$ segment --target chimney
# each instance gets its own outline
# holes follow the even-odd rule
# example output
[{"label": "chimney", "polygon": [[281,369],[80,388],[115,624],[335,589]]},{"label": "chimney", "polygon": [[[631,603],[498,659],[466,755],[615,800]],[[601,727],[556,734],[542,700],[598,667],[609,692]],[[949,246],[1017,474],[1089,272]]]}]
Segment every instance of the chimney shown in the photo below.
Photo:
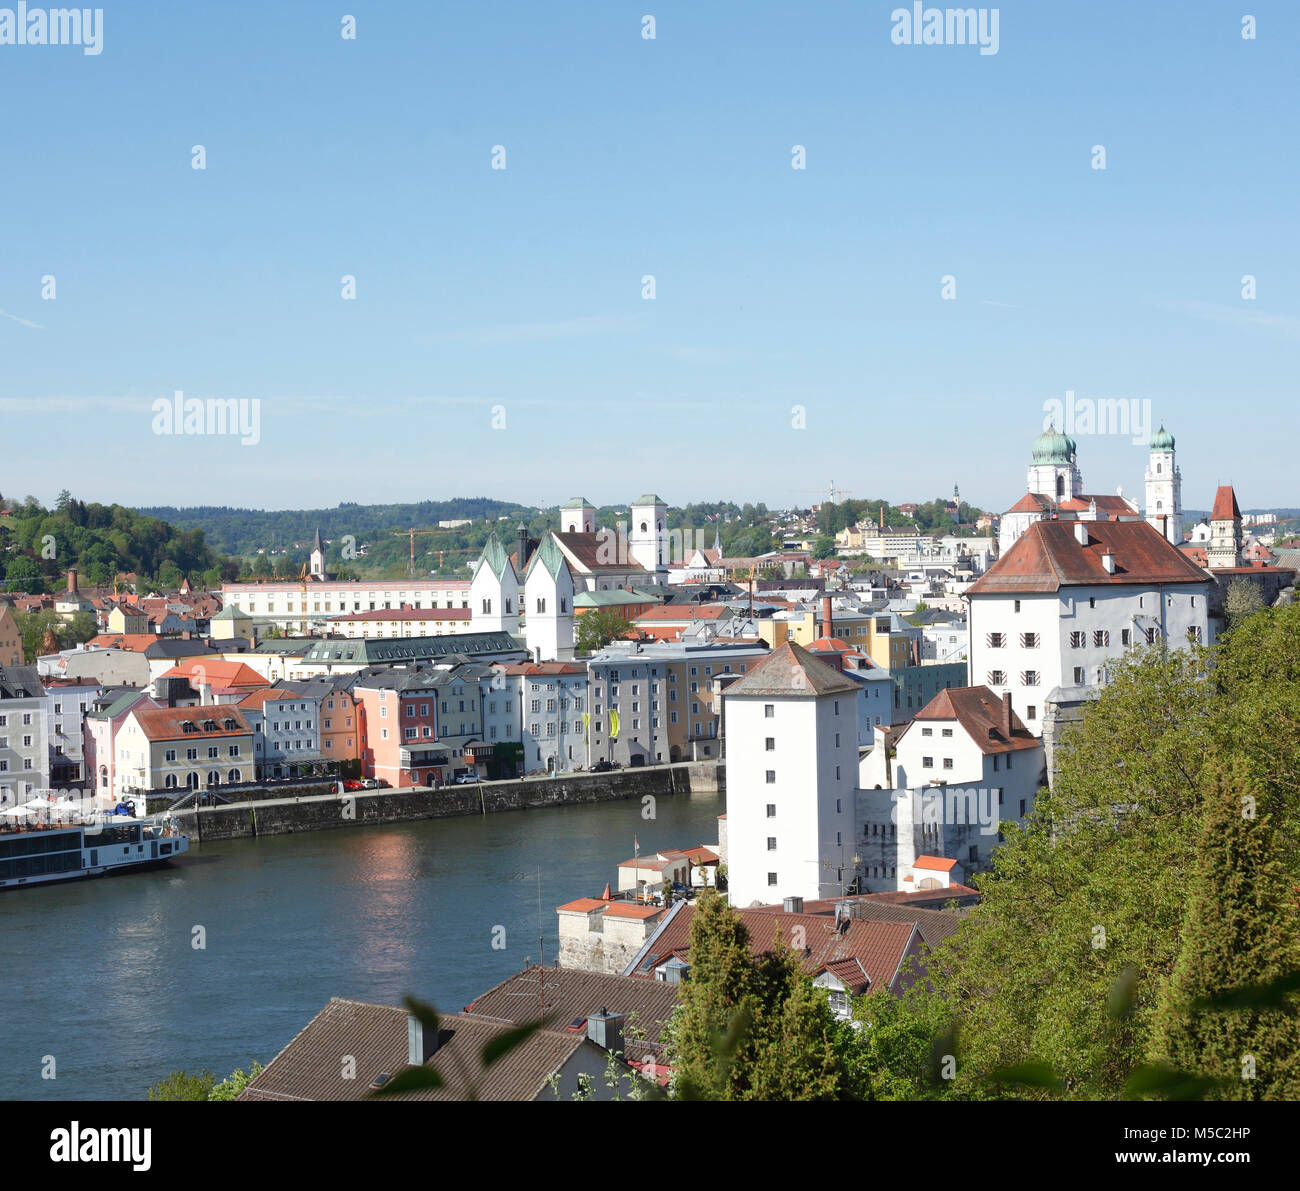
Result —
[{"label": "chimney", "polygon": [[603,1049],[617,1055],[623,1052],[623,1014],[611,1014],[603,1006],[598,1012],[587,1016],[587,1037]]},{"label": "chimney", "polygon": [[70,594],[78,594],[78,585],[77,572],[75,567],[70,567],[67,574],[67,592]]},{"label": "chimney", "polygon": [[785,913],[802,914],[804,911],[804,899],[799,896],[790,896],[783,899],[783,909]]},{"label": "chimney", "polygon": [[1012,735],[1012,698],[1010,692],[1006,692],[1003,697],[1002,718],[1002,727],[1005,737],[1009,740]]},{"label": "chimney", "polygon": [[1074,528],[1074,533],[1076,540],[1080,545],[1085,546],[1089,544],[1089,536],[1087,527],[1085,523],[1081,521],[1076,521]]},{"label": "chimney", "polygon": [[832,600],[831,595],[823,595],[822,604],[823,630],[823,636],[829,638],[834,636],[833,623]]},{"label": "chimney", "polygon": [[1113,552],[1107,550],[1102,556],[1102,565],[1107,574],[1114,575],[1116,568],[1116,561]]},{"label": "chimney", "polygon": [[408,1063],[413,1066],[423,1066],[439,1047],[438,1029],[428,1029],[414,1014],[408,1014]]}]

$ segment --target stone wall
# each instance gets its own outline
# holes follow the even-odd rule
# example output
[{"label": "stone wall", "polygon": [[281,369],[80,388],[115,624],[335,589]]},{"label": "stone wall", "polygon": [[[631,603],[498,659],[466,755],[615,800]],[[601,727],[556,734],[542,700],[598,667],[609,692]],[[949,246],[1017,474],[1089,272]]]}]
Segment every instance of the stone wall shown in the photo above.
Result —
[{"label": "stone wall", "polygon": [[360,824],[378,824],[560,806],[713,791],[718,785],[708,765],[661,767],[449,787],[356,791],[340,795],[284,797],[176,812],[177,824],[197,842],[348,827]]}]

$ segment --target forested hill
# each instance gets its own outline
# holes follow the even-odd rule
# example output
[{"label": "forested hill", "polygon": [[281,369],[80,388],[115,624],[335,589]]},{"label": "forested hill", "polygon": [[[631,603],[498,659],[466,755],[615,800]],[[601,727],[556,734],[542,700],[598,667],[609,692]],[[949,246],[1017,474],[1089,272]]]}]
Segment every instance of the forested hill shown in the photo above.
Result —
[{"label": "forested hill", "polygon": [[537,510],[516,504],[481,497],[387,505],[346,502],[329,509],[272,511],[210,506],[182,508],[167,507],[141,508],[140,513],[160,519],[181,529],[202,528],[215,549],[234,555],[251,556],[260,550],[280,552],[311,540],[319,526],[323,538],[332,541],[350,535],[358,542],[381,538],[385,533],[404,528],[436,528],[441,520],[497,521],[503,516],[510,519],[511,531],[518,519],[530,520]]}]

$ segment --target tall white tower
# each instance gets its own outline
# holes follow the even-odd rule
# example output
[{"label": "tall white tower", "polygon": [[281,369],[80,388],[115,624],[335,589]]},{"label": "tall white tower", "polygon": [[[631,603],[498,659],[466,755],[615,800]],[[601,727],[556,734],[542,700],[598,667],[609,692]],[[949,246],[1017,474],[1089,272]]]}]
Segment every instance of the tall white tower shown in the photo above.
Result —
[{"label": "tall white tower", "polygon": [[838,897],[855,878],[855,795],[858,773],[856,684],[799,646],[787,643],[766,656],[723,692],[727,730],[727,792],[728,874],[731,904],[740,908],[778,902],[791,895],[816,900]]},{"label": "tall white tower", "polygon": [[504,549],[494,532],[489,537],[474,571],[470,595],[472,625],[475,631],[505,631],[515,635],[519,630],[519,586],[516,573]]},{"label": "tall white tower", "polygon": [[1183,540],[1183,511],[1181,497],[1181,475],[1176,465],[1174,436],[1161,425],[1150,441],[1150,456],[1145,474],[1146,520],[1170,542],[1179,546]]},{"label": "tall white tower", "polygon": [[574,654],[574,584],[572,574],[552,534],[548,530],[528,563],[524,585],[524,628],[526,643],[534,662],[572,660]]},{"label": "tall white tower", "polygon": [[658,496],[651,493],[641,496],[631,507],[631,526],[629,534],[629,552],[631,559],[653,573],[666,571],[668,566],[668,535],[666,523],[667,504]]},{"label": "tall white tower", "polygon": [[1055,430],[1054,424],[1034,441],[1027,480],[1029,493],[1046,496],[1056,503],[1067,501],[1082,493],[1082,480],[1077,464],[1077,449],[1075,441],[1068,436]]},{"label": "tall white tower", "polygon": [[565,533],[595,533],[595,508],[584,498],[573,498],[561,507],[561,531]]}]

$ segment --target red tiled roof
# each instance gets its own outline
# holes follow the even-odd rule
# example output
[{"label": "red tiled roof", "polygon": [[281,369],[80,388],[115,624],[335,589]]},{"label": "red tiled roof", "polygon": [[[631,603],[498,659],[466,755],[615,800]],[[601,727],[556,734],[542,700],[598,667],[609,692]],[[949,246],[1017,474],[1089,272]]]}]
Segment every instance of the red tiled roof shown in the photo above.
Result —
[{"label": "red tiled roof", "polygon": [[917,856],[912,867],[935,871],[950,872],[958,863],[955,859],[951,859],[927,855]]},{"label": "red tiled roof", "polygon": [[585,668],[571,663],[559,662],[546,662],[544,663],[521,663],[504,667],[504,673],[515,676],[524,675],[535,675],[539,676],[580,674],[585,673]]},{"label": "red tiled roof", "polygon": [[162,639],[151,633],[139,634],[100,634],[90,640],[87,644],[92,647],[99,648],[113,648],[126,650],[134,652],[142,652],[149,646]]},{"label": "red tiled roof", "polygon": [[[914,936],[919,930],[911,921],[869,921],[851,918],[838,929],[826,917],[813,914],[790,914],[757,908],[736,911],[748,933],[750,950],[758,954],[771,951],[779,939],[790,945],[796,928],[801,927],[805,950],[796,953],[809,973],[814,975],[836,961],[853,957],[859,960],[873,987],[887,989],[892,985]],[[684,903],[651,941],[645,960],[636,975],[653,975],[653,968],[676,953],[684,954],[689,945],[689,930],[696,906]]]},{"label": "red tiled roof", "polygon": [[[230,705],[200,707],[136,709],[133,713],[147,739],[153,741],[179,739],[207,739],[251,734],[250,729],[240,713]],[[186,722],[193,723],[195,731],[185,732],[181,726]],[[203,724],[210,720],[216,725],[214,729],[204,731]],[[233,720],[236,727],[230,730],[223,726],[227,719]]]},{"label": "red tiled roof", "polygon": [[585,898],[580,898],[557,907],[557,911],[570,911],[587,913],[599,909],[606,908],[610,903],[601,899]]},{"label": "red tiled roof", "polygon": [[637,919],[649,919],[664,913],[664,907],[648,906],[627,902],[611,902],[606,911],[606,917],[617,917]]},{"label": "red tiled roof", "polygon": [[576,563],[579,570],[586,572],[641,572],[649,574],[635,559],[628,557],[625,562],[605,561],[603,556],[609,554],[611,545],[608,533],[569,533],[553,532],[552,536],[572,562]]},{"label": "red tiled roof", "polygon": [[1231,485],[1221,485],[1217,489],[1214,503],[1210,518],[1211,521],[1222,520],[1241,520],[1241,515],[1235,495],[1235,491]]},{"label": "red tiled roof", "polygon": [[1009,737],[1003,726],[1004,702],[985,685],[941,690],[894,738],[900,742],[915,722],[927,720],[955,720],[986,755],[1040,747],[1040,741],[1030,733],[1013,709],[1011,717],[1011,732]]},{"label": "red tiled roof", "polygon": [[1005,512],[1009,513],[1026,512],[1045,512],[1051,508],[1051,502],[1046,496],[1039,494],[1027,493]]},{"label": "red tiled roof", "polygon": [[[1049,521],[1035,522],[985,574],[968,589],[967,595],[1052,593],[1071,585],[1109,585],[1206,582],[1205,573],[1145,521]],[[1101,560],[1108,550],[1115,555],[1115,574],[1107,573]],[[1081,545],[1074,535],[1079,525],[1087,529],[1088,545]]]},{"label": "red tiled roof", "polygon": [[842,959],[832,961],[823,966],[823,970],[834,976],[850,993],[857,995],[866,990],[869,985],[869,977],[856,955]]},{"label": "red tiled roof", "polygon": [[269,681],[244,663],[201,657],[187,659],[159,677],[183,677],[192,679],[199,677],[201,682],[228,689],[234,687],[262,687],[270,685]]},{"label": "red tiled roof", "polygon": [[653,607],[639,614],[634,620],[639,624],[644,621],[687,622],[695,620],[712,620],[732,615],[732,610],[726,605],[720,604],[692,605],[668,605]]},{"label": "red tiled roof", "polygon": [[1112,513],[1118,516],[1135,516],[1135,510],[1126,498],[1118,495],[1096,494],[1082,494],[1061,503],[1058,507],[1062,510],[1077,512],[1088,511],[1093,503],[1099,513]]}]

